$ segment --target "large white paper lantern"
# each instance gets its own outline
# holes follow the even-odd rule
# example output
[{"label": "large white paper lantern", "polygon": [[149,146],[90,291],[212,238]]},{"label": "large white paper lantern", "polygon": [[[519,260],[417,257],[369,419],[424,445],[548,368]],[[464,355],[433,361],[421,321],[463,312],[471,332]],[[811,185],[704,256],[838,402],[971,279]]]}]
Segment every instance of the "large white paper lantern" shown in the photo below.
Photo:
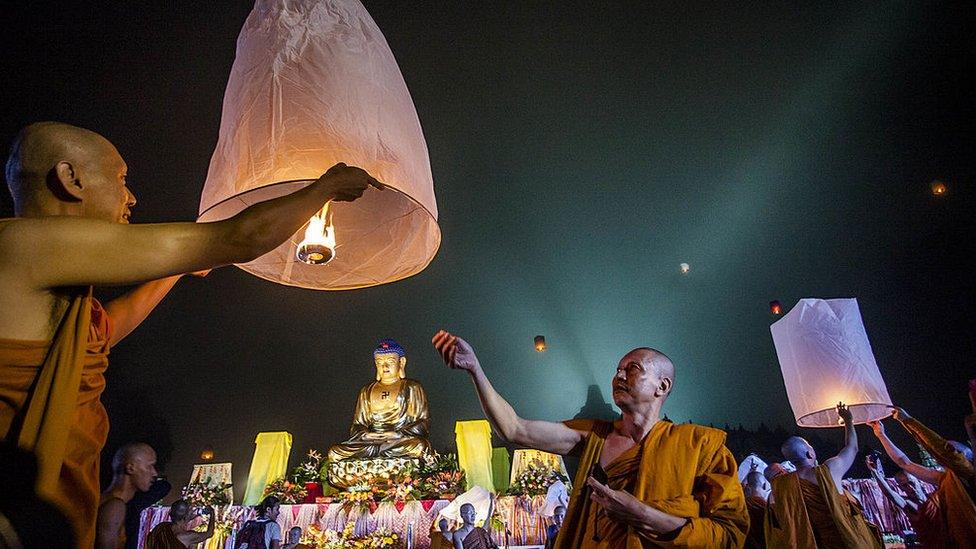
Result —
[{"label": "large white paper lantern", "polygon": [[338,161],[361,167],[389,188],[382,191],[369,188],[361,199],[352,203],[334,202],[329,207],[336,243],[334,260],[322,265],[310,265],[296,259],[296,248],[304,236],[304,228],[278,248],[240,268],[263,278],[288,285],[327,290],[351,289],[390,282],[416,274],[430,263],[440,244],[435,197],[426,144],[414,105],[395,59],[380,30],[358,0],[257,0],[238,38],[236,55],[225,93],[219,136],[201,198],[199,222],[227,219],[249,205],[292,192],[310,183]]},{"label": "large white paper lantern", "polygon": [[852,412],[855,425],[890,416],[890,398],[874,357],[859,311],[856,299],[801,299],[793,309],[770,327],[791,406],[798,425],[805,427],[837,427],[840,423],[835,407],[839,401],[845,403]]}]

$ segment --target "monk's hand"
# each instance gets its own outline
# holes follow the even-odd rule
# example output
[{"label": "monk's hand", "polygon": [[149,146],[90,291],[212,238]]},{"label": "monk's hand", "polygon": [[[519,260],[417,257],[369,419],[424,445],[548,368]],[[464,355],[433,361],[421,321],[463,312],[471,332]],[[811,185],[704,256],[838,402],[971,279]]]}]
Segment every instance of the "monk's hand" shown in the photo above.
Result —
[{"label": "monk's hand", "polygon": [[869,425],[873,431],[876,437],[880,437],[885,435],[885,429],[883,424],[880,420],[868,421],[866,425]]},{"label": "monk's hand", "polygon": [[625,491],[613,489],[606,485],[601,483],[592,477],[588,477],[587,484],[591,489],[590,499],[604,509],[608,517],[618,522],[633,525],[644,522],[646,518],[645,513],[646,505],[631,494]]},{"label": "monk's hand", "polygon": [[881,474],[881,466],[877,456],[873,454],[869,453],[865,458],[865,462],[867,467],[872,473]]},{"label": "monk's hand", "polygon": [[446,364],[453,369],[458,369],[467,371],[472,374],[480,369],[480,364],[477,357],[474,352],[473,348],[464,340],[444,330],[439,330],[432,338],[432,343]]},{"label": "monk's hand", "polygon": [[911,416],[903,408],[896,406],[890,406],[893,411],[892,416],[896,421],[902,422],[906,420],[911,419]]},{"label": "monk's hand", "polygon": [[369,186],[382,190],[384,186],[361,168],[350,166],[340,162],[333,166],[319,178],[316,184],[321,184],[326,186],[335,201],[349,202],[358,199]]},{"label": "monk's hand", "polygon": [[847,406],[843,402],[839,402],[836,408],[838,414],[843,421],[845,426],[852,425],[853,421],[852,413]]}]

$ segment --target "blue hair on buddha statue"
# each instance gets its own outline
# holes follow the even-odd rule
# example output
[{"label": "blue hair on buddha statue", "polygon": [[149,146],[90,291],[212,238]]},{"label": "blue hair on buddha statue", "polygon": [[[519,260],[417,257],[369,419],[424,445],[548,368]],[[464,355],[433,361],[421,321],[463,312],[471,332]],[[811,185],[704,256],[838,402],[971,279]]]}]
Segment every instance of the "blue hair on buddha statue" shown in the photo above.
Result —
[{"label": "blue hair on buddha statue", "polygon": [[374,356],[380,354],[390,354],[394,353],[401,357],[405,357],[405,351],[395,340],[387,338],[380,341],[377,347],[374,351]]}]

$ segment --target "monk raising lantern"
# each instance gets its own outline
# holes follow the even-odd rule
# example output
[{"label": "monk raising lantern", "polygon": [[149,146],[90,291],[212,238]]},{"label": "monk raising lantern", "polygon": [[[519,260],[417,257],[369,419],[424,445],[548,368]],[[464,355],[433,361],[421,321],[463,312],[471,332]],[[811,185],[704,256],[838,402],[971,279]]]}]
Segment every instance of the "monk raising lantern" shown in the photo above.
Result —
[{"label": "monk raising lantern", "polygon": [[403,348],[392,339],[384,339],[374,351],[374,359],[376,370],[375,380],[361,389],[358,397],[349,440],[331,447],[328,454],[330,462],[352,459],[379,458],[419,458],[433,453],[428,438],[429,418],[426,394],[419,382],[406,378],[405,368],[407,361]]},{"label": "monk raising lantern", "polygon": [[661,352],[648,348],[636,348],[621,359],[612,378],[613,400],[623,413],[621,419],[613,423],[593,420],[577,420],[560,423],[522,419],[492,387],[470,344],[442,330],[433,337],[433,343],[449,366],[469,372],[488,418],[505,440],[552,453],[581,455],[580,464],[566,516],[555,543],[556,549],[582,548],[697,547],[742,547],[750,523],[734,457],[724,445],[725,432],[690,424],[676,425],[660,418],[661,409],[672,388],[675,376],[673,363]]},{"label": "monk raising lantern", "polygon": [[797,471],[776,477],[772,482],[772,493],[765,519],[765,541],[768,548],[821,549],[881,549],[883,545],[879,531],[866,520],[857,500],[843,489],[842,479],[851,466],[858,452],[858,441],[850,410],[841,403],[836,408],[845,428],[845,444],[838,454],[818,464],[816,452],[806,440],[798,436],[790,437],[781,447],[782,454],[796,466]]},{"label": "monk raising lantern", "polygon": [[[15,137],[6,166],[6,180],[12,194],[16,218],[0,220],[0,363],[0,436],[37,455],[39,467],[37,491],[58,506],[74,524],[79,547],[92,548],[99,497],[99,456],[108,432],[108,416],[100,401],[109,349],[137,327],[176,283],[179,275],[258,258],[294,234],[329,200],[352,201],[362,195],[368,185],[381,186],[363,170],[338,164],[305,188],[291,194],[251,206],[228,220],[212,223],[172,223],[128,225],[130,212],[136,201],[126,182],[127,167],[116,148],[104,137],[88,130],[51,121],[30,125]],[[94,285],[126,285],[144,282],[141,286],[101,307],[90,295]]]}]

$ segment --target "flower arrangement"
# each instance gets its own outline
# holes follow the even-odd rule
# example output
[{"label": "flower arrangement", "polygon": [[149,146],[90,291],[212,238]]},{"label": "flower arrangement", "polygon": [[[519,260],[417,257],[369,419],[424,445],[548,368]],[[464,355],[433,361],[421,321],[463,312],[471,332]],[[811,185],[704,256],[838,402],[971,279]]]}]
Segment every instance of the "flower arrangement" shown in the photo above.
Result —
[{"label": "flower arrangement", "polygon": [[538,460],[532,460],[528,465],[525,470],[520,473],[510,487],[508,491],[509,495],[523,495],[532,496],[545,495],[549,487],[558,480],[566,481],[567,479],[562,475],[558,473],[550,466]]},{"label": "flower arrangement", "polygon": [[456,454],[436,454],[424,460],[416,472],[416,476],[419,480],[419,491],[424,495],[436,497],[445,494],[458,494],[465,491],[465,473],[459,467]]},{"label": "flower arrangement", "polygon": [[374,498],[384,501],[395,501],[400,502],[411,500],[420,499],[423,495],[420,486],[420,480],[413,476],[413,471],[408,470],[403,472],[391,475],[390,478],[385,478],[375,481],[371,488]]},{"label": "flower arrangement", "polygon": [[277,497],[282,504],[294,504],[301,503],[306,495],[304,484],[297,484],[289,481],[282,477],[269,484],[265,489],[262,497],[273,496]]},{"label": "flower arrangement", "polygon": [[218,507],[231,504],[228,492],[232,485],[230,483],[216,482],[210,477],[190,483],[181,490],[181,497],[194,507],[208,507],[206,506]]},{"label": "flower arrangement", "polygon": [[373,501],[374,495],[372,487],[367,484],[358,484],[349,487],[347,490],[336,495],[336,499],[343,502],[353,504],[365,505],[372,501]]},{"label": "flower arrangement", "polygon": [[296,484],[303,485],[310,482],[321,482],[321,477],[320,468],[322,463],[323,455],[315,450],[310,448],[305,461],[293,469],[291,477],[292,482]]},{"label": "flower arrangement", "polygon": [[355,523],[347,523],[341,532],[332,530],[323,530],[314,525],[309,527],[302,540],[313,545],[318,549],[384,549],[401,547],[399,536],[388,529],[381,528],[368,535],[360,537],[354,536]]}]

